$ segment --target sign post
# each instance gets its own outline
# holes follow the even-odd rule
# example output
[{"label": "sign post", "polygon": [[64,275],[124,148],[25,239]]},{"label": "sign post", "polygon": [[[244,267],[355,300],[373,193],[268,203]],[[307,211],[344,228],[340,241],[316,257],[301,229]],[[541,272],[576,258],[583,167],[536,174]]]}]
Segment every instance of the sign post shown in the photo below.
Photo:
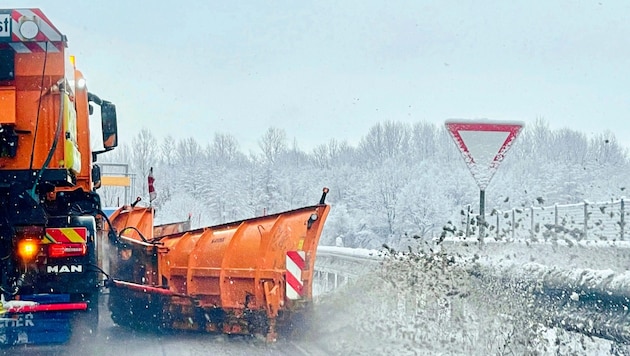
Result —
[{"label": "sign post", "polygon": [[480,243],[483,243],[485,224],[485,190],[496,172],[505,155],[520,132],[523,126],[523,122],[480,120],[469,121],[463,120],[447,120],[445,124],[447,129],[461,153],[468,167],[480,190],[480,205],[478,222]]}]

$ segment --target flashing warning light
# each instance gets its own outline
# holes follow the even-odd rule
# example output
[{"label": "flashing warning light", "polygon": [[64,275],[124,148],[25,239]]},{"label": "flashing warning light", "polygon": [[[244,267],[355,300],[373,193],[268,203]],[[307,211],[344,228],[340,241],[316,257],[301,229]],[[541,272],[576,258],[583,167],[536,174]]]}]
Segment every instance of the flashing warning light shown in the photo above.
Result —
[{"label": "flashing warning light", "polygon": [[18,245],[18,255],[25,261],[29,261],[35,258],[39,251],[39,244],[37,240],[30,238],[19,240]]},{"label": "flashing warning light", "polygon": [[50,244],[48,248],[48,256],[52,258],[70,257],[77,256],[82,256],[86,255],[87,251],[87,245],[82,243],[58,243],[54,244]]}]

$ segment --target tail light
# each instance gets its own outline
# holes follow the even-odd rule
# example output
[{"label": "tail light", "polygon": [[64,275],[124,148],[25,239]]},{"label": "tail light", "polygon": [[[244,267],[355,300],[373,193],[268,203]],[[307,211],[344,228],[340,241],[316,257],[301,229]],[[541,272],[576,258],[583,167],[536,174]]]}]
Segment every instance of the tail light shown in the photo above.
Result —
[{"label": "tail light", "polygon": [[88,249],[87,242],[88,232],[86,227],[70,227],[46,228],[39,226],[22,226],[16,229],[17,245],[17,254],[19,258],[25,262],[31,262],[39,255],[46,256],[50,258],[58,258],[82,256],[87,255]]},{"label": "tail light", "polygon": [[26,261],[30,261],[34,259],[40,251],[40,247],[39,240],[34,239],[30,238],[26,238],[18,241],[18,246],[17,251],[18,255],[22,260]]},{"label": "tail light", "polygon": [[86,255],[87,251],[87,245],[82,243],[57,243],[53,244],[48,244],[48,256],[51,258],[58,258],[67,257],[82,256]]}]

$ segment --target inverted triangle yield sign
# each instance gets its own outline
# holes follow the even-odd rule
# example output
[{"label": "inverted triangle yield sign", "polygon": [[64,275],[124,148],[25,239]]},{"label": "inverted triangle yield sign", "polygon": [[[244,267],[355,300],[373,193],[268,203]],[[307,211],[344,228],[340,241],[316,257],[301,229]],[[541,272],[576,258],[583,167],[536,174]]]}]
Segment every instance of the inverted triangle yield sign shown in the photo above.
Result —
[{"label": "inverted triangle yield sign", "polygon": [[522,129],[523,124],[519,122],[502,122],[485,120],[481,121],[463,121],[447,120],[446,127],[460,150],[469,169],[481,190],[485,190],[513,142]]}]

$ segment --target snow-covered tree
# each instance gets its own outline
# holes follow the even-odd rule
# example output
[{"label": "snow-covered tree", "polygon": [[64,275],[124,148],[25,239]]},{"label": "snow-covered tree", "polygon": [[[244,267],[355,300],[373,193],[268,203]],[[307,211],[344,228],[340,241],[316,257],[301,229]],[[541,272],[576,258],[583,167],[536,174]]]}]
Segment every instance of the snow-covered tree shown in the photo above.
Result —
[{"label": "snow-covered tree", "polygon": [[[356,147],[335,139],[320,143],[310,153],[302,151],[295,139],[289,148],[284,130],[272,127],[263,134],[259,142],[262,153],[241,153],[235,137],[217,132],[209,142],[199,142],[192,138],[175,140],[171,137],[156,139],[146,128],[139,133],[132,144],[123,144],[115,151],[99,156],[99,162],[128,163],[133,169],[138,191],[146,192],[146,172],[153,165],[159,198],[153,203],[159,208],[161,221],[182,219],[184,202],[194,200],[193,221],[200,224],[216,224],[314,204],[322,187],[330,187],[328,201],[333,207],[321,242],[333,244],[337,236],[343,236],[344,247],[378,247],[385,242],[394,247],[404,244],[410,237],[427,238],[438,233],[444,224],[461,219],[460,211],[470,208],[474,213],[478,212],[479,190],[444,125],[421,122],[411,125],[391,121],[372,126]],[[580,202],[584,200],[602,201],[621,197],[625,192],[630,164],[630,156],[610,131],[590,138],[571,129],[552,130],[544,119],[538,119],[534,124],[525,127],[487,189],[486,210],[509,210],[514,207],[540,206],[539,201],[562,204]],[[107,188],[100,190],[107,205],[115,202],[115,198]]]}]

